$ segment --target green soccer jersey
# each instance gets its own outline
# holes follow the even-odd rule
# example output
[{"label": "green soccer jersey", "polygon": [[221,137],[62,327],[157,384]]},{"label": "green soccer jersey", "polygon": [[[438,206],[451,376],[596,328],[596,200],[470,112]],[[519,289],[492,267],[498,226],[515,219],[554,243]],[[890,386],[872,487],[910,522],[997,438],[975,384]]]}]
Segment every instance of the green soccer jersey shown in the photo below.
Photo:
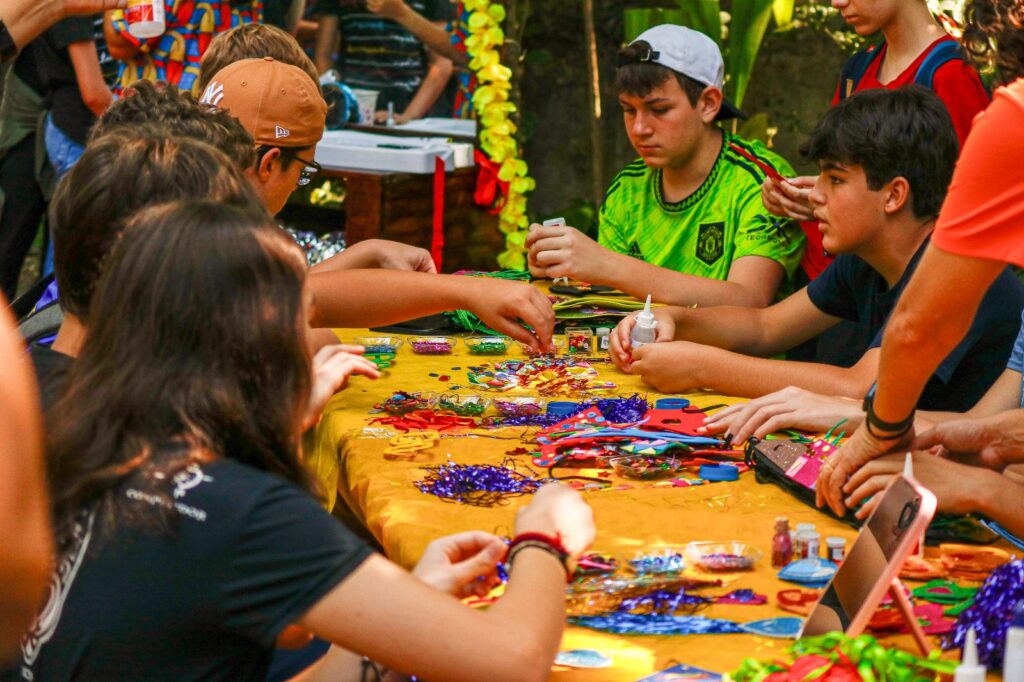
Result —
[{"label": "green soccer jersey", "polygon": [[599,242],[605,247],[655,265],[688,274],[726,281],[733,261],[744,256],[764,256],[780,263],[787,274],[781,290],[791,291],[789,283],[800,262],[806,240],[801,228],[796,222],[770,215],[762,206],[760,190],[765,174],[760,166],[734,149],[740,149],[785,176],[795,175],[788,163],[761,143],[748,141],[723,133],[723,147],[709,175],[698,189],[679,203],[667,203],[662,195],[662,170],[649,168],[640,159],[625,167],[612,182],[600,212]]}]

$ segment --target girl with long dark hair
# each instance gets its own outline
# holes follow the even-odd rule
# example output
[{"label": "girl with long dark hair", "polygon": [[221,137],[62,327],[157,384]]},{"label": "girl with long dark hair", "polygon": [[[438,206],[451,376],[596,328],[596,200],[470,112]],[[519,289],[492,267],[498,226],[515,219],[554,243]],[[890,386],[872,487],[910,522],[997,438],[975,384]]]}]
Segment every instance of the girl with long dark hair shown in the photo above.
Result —
[{"label": "girl with long dark hair", "polygon": [[87,338],[54,414],[49,464],[59,555],[48,602],[22,645],[22,679],[262,680],[276,636],[293,622],[338,645],[301,679],[360,679],[360,662],[347,648],[400,671],[443,680],[540,679],[546,677],[563,629],[565,564],[590,544],[594,531],[591,512],[575,492],[556,486],[544,487],[516,518],[517,543],[506,596],[486,613],[469,610],[451,596],[491,583],[505,544],[486,533],[468,533],[439,540],[427,550],[413,577],[366,547],[319,506],[298,450],[300,431],[331,394],[367,361],[339,351],[314,374],[305,339],[309,304],[303,290],[305,267],[299,250],[264,212],[195,201],[147,209],[132,221],[111,255],[90,308]]}]

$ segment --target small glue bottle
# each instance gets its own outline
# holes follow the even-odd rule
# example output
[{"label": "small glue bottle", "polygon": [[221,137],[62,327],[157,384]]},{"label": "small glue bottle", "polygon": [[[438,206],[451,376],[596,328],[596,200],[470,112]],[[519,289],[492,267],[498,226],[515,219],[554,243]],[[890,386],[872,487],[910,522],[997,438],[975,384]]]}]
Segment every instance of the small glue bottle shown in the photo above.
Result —
[{"label": "small glue bottle", "polygon": [[985,682],[986,678],[986,668],[978,663],[976,640],[976,634],[973,628],[968,630],[964,647],[962,653],[961,664],[955,669],[954,682]]},{"label": "small glue bottle", "polygon": [[1013,613],[1013,618],[1007,631],[1004,654],[1003,677],[1004,682],[1024,682],[1024,600],[1017,603]]},{"label": "small glue bottle", "polygon": [[792,561],[793,551],[792,541],[790,535],[788,518],[784,517],[777,517],[775,521],[775,532],[772,541],[772,566],[775,568],[781,568],[786,566]]},{"label": "small glue bottle", "polygon": [[644,310],[637,315],[635,324],[630,334],[631,348],[636,349],[655,342],[657,322],[651,310],[651,295],[649,294],[646,299]]},{"label": "small glue bottle", "polygon": [[128,5],[124,12],[129,32],[135,38],[143,40],[163,35],[166,30],[165,9],[164,0],[129,0]]}]

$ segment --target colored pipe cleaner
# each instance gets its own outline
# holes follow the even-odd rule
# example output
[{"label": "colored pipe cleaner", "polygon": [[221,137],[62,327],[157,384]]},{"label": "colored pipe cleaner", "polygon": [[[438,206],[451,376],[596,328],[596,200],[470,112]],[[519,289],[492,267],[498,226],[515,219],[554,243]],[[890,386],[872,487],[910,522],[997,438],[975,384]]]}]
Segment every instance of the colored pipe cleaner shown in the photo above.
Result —
[{"label": "colored pipe cleaner", "polygon": [[654,635],[726,634],[745,632],[738,623],[723,619],[713,619],[700,616],[678,616],[651,614],[639,615],[628,613],[612,613],[607,615],[570,617],[569,622],[574,625],[619,634]]},{"label": "colored pipe cleaner", "polygon": [[422,493],[434,495],[444,500],[484,507],[488,507],[502,502],[511,497],[534,493],[542,485],[540,481],[524,474],[509,466],[479,465],[463,465],[450,462],[444,465],[424,468],[429,472],[427,477],[415,483]]},{"label": "colored pipe cleaner", "polygon": [[792,680],[819,680],[831,682],[855,682],[881,680],[896,682],[930,682],[935,679],[936,673],[953,674],[957,661],[939,660],[940,651],[935,650],[925,659],[897,649],[888,649],[877,642],[874,637],[865,634],[852,639],[841,633],[830,634],[798,640],[788,649],[794,660],[790,664],[777,658],[770,661],[761,661],[751,658],[745,659],[741,667],[729,676],[736,682],[788,682]]}]

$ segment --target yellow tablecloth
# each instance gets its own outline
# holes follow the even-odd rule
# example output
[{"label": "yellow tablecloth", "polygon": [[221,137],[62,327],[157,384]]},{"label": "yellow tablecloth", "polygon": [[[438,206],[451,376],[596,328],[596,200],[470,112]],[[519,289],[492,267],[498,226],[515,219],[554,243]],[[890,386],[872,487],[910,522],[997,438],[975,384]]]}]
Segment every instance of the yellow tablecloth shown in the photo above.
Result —
[{"label": "yellow tablecloth", "polygon": [[[389,558],[406,567],[413,567],[428,542],[446,534],[475,528],[511,536],[517,506],[530,502],[528,497],[513,499],[508,505],[484,508],[448,503],[420,492],[413,484],[425,475],[421,467],[446,462],[500,464],[507,451],[521,445],[517,437],[524,429],[481,432],[482,437],[446,437],[412,462],[384,460],[388,440],[361,436],[373,406],[395,391],[442,391],[453,385],[468,387],[466,367],[495,359],[468,355],[462,343],[452,356],[417,356],[406,344],[399,351],[396,364],[376,383],[357,376],[329,405],[317,430],[309,461],[326,485],[337,491],[383,546]],[[731,582],[706,594],[723,594],[731,589],[751,588],[770,597],[764,606],[714,605],[701,613],[742,622],[788,615],[776,606],[776,592],[797,586],[778,580],[770,564],[770,545],[776,516],[786,516],[792,524],[814,522],[822,536],[841,536],[852,542],[856,532],[796,500],[775,486],[758,484],[750,472],[736,482],[684,488],[654,488],[649,483],[621,480],[634,486],[627,490],[604,490],[583,493],[595,514],[598,535],[592,549],[628,560],[636,550],[662,545],[682,545],[692,541],[742,541],[763,550],[765,557],[754,572],[729,574]],[[680,661],[721,672],[734,670],[744,657],[770,658],[781,653],[788,642],[750,635],[718,635],[661,637],[617,636],[580,628],[568,628],[561,648],[593,648],[613,657],[614,667],[601,670],[556,670],[552,679],[632,681]],[[598,365],[602,379],[616,383],[618,396],[645,392],[651,401],[662,395],[649,391],[637,378],[621,374],[611,365]],[[713,394],[686,395],[697,406],[736,402]],[[360,332],[338,330],[339,337],[347,342]],[[446,382],[428,375],[432,373],[450,377]],[[521,357],[518,348],[512,348],[510,357]],[[909,649],[909,637],[897,641]]]}]

